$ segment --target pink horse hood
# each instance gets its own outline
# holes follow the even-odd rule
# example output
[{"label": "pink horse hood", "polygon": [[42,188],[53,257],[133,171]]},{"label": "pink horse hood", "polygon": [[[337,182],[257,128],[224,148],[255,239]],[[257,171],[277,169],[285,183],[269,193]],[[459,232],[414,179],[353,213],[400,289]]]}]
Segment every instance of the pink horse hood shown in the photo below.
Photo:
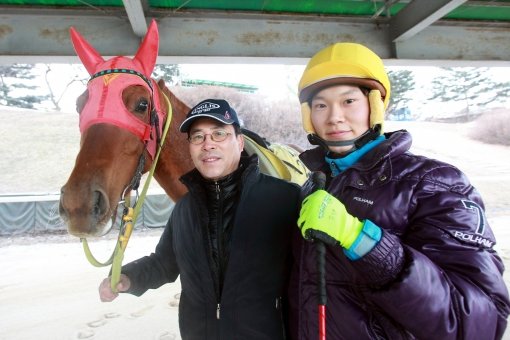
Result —
[{"label": "pink horse hood", "polygon": [[155,134],[150,135],[152,127],[149,120],[145,122],[131,114],[126,108],[122,100],[122,92],[126,87],[135,85],[144,87],[152,94],[151,105],[151,110],[156,110],[159,120],[159,136],[162,132],[162,122],[167,118],[160,105],[159,94],[156,88],[157,84],[150,78],[155,65],[159,46],[159,37],[156,22],[153,20],[143,41],[134,58],[130,58],[122,56],[105,61],[101,55],[73,28],[70,29],[71,37],[75,50],[91,77],[87,86],[89,93],[89,99],[80,113],[80,130],[82,134],[92,125],[101,123],[114,125],[129,131],[138,137],[142,142],[146,143],[149,154],[153,159],[157,148]]}]

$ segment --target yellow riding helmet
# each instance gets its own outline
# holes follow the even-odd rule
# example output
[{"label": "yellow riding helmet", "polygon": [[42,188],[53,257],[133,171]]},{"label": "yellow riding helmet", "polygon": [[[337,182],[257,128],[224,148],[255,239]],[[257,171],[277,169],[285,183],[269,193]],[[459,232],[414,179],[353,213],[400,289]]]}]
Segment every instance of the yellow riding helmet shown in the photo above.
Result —
[{"label": "yellow riding helmet", "polygon": [[328,86],[344,84],[364,86],[370,89],[369,100],[371,110],[370,117],[370,128],[380,123],[381,133],[384,120],[384,112],[388,105],[390,97],[390,82],[382,61],[375,53],[363,45],[355,43],[335,43],[317,52],[309,61],[304,71],[298,86],[299,98],[301,105],[303,125],[305,131],[310,134],[316,134],[311,121],[311,114],[310,107],[308,102],[315,93]]}]

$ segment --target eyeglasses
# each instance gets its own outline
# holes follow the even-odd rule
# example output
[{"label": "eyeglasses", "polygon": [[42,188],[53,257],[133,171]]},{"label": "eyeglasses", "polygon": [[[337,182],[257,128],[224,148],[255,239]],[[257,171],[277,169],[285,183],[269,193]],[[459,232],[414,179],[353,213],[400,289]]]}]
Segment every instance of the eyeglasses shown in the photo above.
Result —
[{"label": "eyeglasses", "polygon": [[211,136],[211,140],[215,142],[221,142],[227,139],[228,136],[232,134],[223,130],[216,130],[209,134],[205,134],[201,132],[197,132],[190,135],[188,139],[188,140],[191,144],[198,145],[202,144],[205,140],[207,135]]}]

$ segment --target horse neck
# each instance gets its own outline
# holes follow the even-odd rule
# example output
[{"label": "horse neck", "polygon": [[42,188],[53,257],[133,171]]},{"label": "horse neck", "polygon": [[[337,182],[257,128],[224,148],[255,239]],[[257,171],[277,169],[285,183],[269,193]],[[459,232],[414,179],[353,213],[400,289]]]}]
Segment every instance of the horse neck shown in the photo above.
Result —
[{"label": "horse neck", "polygon": [[186,193],[187,189],[179,180],[182,175],[191,170],[194,166],[190,158],[187,138],[186,134],[180,132],[179,128],[190,108],[179,99],[163,84],[162,89],[160,83],[160,90],[168,99],[172,107],[172,114],[170,126],[165,139],[158,162],[155,169],[154,176],[157,181],[173,201],[176,201]]}]

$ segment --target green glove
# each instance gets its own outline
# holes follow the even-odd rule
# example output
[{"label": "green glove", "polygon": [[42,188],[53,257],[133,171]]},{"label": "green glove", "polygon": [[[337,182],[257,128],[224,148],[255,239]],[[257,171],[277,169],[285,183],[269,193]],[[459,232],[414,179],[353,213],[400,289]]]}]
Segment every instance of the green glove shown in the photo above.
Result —
[{"label": "green glove", "polygon": [[364,223],[347,212],[344,205],[335,197],[323,190],[318,190],[306,197],[303,201],[298,222],[300,228],[303,236],[306,240],[318,239],[329,245],[336,245],[340,244],[344,249],[349,249],[360,234]]}]

